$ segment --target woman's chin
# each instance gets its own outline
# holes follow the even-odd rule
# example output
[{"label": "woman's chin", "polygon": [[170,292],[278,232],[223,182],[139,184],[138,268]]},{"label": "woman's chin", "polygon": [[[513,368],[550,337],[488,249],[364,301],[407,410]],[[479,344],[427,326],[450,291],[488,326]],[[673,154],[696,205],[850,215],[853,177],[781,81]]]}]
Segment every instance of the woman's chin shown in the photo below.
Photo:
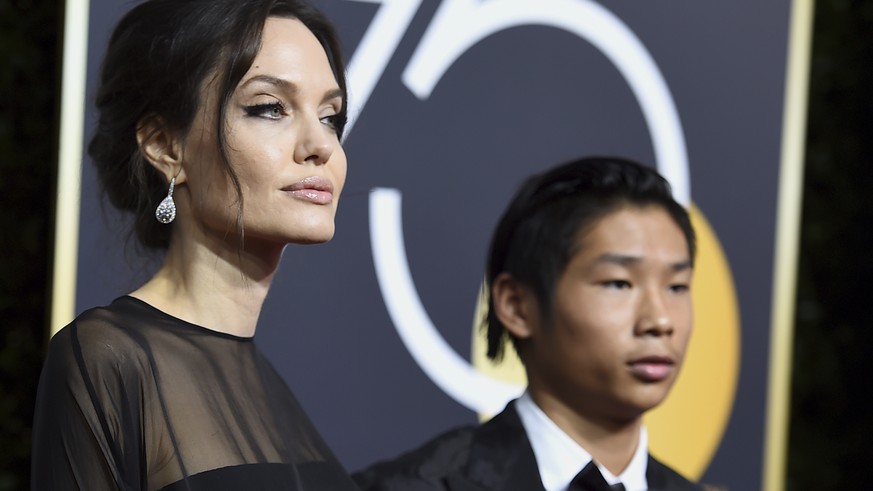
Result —
[{"label": "woman's chin", "polygon": [[333,224],[329,226],[319,227],[306,230],[304,233],[294,234],[288,238],[288,244],[312,245],[321,244],[328,242],[333,238],[335,231]]}]

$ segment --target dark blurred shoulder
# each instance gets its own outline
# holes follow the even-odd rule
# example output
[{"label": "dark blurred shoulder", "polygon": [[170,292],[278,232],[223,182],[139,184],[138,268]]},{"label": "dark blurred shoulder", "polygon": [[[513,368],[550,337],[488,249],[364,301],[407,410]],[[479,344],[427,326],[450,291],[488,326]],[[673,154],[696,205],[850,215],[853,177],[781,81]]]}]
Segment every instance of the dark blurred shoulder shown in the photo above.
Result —
[{"label": "dark blurred shoulder", "polygon": [[401,490],[418,491],[447,489],[445,485],[445,477],[462,469],[468,463],[471,444],[476,426],[470,426],[454,429],[442,434],[415,449],[401,455],[395,459],[379,462],[354,474],[353,478],[363,491],[375,490]]}]

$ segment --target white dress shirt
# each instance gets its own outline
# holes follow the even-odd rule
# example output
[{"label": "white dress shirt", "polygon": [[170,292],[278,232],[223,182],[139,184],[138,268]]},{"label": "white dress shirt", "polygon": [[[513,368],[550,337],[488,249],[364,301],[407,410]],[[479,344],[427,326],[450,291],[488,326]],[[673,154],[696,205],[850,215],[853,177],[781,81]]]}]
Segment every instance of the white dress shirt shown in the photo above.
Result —
[{"label": "white dress shirt", "polygon": [[[526,390],[523,395],[516,400],[515,406],[532,447],[545,491],[567,491],[571,481],[592,459],[591,455],[553,422],[535,403]],[[599,463],[595,463],[608,484],[622,483],[627,491],[644,491],[648,489],[646,474],[648,458],[646,429],[642,426],[639,443],[629,464],[619,476],[614,475]]]}]

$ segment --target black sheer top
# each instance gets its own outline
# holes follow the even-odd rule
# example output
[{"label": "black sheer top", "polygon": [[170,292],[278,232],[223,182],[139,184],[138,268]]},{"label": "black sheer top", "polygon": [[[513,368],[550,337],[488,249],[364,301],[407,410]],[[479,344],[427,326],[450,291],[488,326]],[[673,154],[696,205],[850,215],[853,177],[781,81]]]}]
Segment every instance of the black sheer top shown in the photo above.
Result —
[{"label": "black sheer top", "polygon": [[53,337],[39,384],[33,434],[32,486],[34,490],[106,490],[355,490],[354,484],[327,447],[280,376],[251,340],[206,329],[170,316],[129,295],[115,300],[110,306],[87,311]]}]

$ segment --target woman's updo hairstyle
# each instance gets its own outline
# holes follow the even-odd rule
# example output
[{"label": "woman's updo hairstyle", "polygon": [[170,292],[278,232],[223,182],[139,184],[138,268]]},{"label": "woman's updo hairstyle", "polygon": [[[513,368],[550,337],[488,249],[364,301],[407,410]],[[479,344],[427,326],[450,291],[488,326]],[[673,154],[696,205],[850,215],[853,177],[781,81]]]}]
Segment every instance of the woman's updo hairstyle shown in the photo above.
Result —
[{"label": "woman's updo hairstyle", "polygon": [[242,196],[239,181],[227,158],[225,131],[226,107],[236,87],[260,50],[263,27],[268,17],[296,18],[308,27],[324,48],[343,98],[337,131],[341,138],[346,118],[346,83],[339,42],[332,26],[320,11],[300,0],[148,0],[134,8],[123,17],[112,34],[104,61],[96,101],[99,117],[96,130],[88,148],[104,192],[113,206],[134,215],[133,229],[140,244],[149,249],[167,249],[172,227],[158,222],[154,216],[154,209],[167,193],[168,183],[140,152],[136,136],[139,126],[153,121],[179,136],[186,135],[201,105],[200,90],[208,76],[216,74],[220,101],[215,130],[223,165],[236,190],[239,206],[237,225],[242,228]]}]

